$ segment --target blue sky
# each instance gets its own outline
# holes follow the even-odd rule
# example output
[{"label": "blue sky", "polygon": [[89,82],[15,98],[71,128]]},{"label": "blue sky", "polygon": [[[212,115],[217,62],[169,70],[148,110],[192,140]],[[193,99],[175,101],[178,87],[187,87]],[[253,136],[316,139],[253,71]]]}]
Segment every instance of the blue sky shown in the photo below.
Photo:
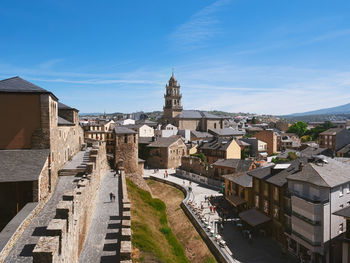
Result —
[{"label": "blue sky", "polygon": [[183,105],[185,109],[220,110],[235,112],[251,112],[273,114],[285,114],[341,105],[350,102],[350,1],[296,0],[291,1],[271,0],[217,0],[169,1],[165,0],[139,1],[134,0],[122,1],[109,0],[99,1],[57,0],[35,1],[1,0],[0,5],[0,79],[18,75],[52,92],[64,103],[78,108],[82,112],[124,112],[161,110],[164,103],[163,99],[164,87],[174,69],[183,93]]}]

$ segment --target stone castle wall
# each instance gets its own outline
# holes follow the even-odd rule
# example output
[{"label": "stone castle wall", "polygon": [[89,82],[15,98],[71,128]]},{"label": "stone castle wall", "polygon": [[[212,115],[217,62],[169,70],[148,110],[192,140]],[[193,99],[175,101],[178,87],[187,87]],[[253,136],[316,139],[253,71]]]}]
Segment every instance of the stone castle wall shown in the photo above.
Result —
[{"label": "stone castle wall", "polygon": [[115,165],[117,169],[120,165],[124,168],[125,174],[134,174],[138,172],[139,171],[138,158],[138,135],[136,134],[124,134],[120,135],[116,135],[115,142]]},{"label": "stone castle wall", "polygon": [[78,262],[79,256],[85,241],[92,220],[99,188],[103,177],[108,167],[106,157],[106,152],[105,143],[99,142],[90,152],[90,161],[87,165],[87,177],[80,179],[75,189],[64,193],[62,200],[58,204],[56,208],[56,216],[50,222],[47,228],[46,236],[41,236],[33,251],[33,262]]}]

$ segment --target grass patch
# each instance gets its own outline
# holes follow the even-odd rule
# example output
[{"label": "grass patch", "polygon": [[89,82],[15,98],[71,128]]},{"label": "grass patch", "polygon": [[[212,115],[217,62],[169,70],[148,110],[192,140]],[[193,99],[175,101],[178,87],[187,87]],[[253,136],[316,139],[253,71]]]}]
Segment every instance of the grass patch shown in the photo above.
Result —
[{"label": "grass patch", "polygon": [[146,261],[146,254],[149,253],[157,257],[160,261],[169,262],[182,262],[186,263],[189,262],[185,255],[184,250],[182,246],[168,225],[166,210],[166,205],[159,199],[153,198],[149,192],[139,188],[131,181],[127,178],[128,193],[132,203],[131,210],[132,218],[131,226],[133,234],[132,239],[132,244],[140,250],[141,254],[139,258],[141,262]]}]

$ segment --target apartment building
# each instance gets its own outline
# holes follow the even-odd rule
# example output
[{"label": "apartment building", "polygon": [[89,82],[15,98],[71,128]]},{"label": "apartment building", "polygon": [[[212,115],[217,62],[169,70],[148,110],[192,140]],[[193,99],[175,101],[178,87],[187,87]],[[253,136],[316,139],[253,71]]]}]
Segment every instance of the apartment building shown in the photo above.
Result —
[{"label": "apartment building", "polygon": [[[345,231],[346,221],[344,218],[333,214],[350,205],[350,166],[330,158],[323,156],[319,156],[303,166],[301,166],[299,171],[288,176],[288,189],[291,196],[291,218],[290,222],[291,232],[287,234],[287,246],[289,250],[308,261],[315,262],[338,262],[341,258],[341,243],[337,241],[337,237]],[[329,261],[330,253],[332,259]]]}]

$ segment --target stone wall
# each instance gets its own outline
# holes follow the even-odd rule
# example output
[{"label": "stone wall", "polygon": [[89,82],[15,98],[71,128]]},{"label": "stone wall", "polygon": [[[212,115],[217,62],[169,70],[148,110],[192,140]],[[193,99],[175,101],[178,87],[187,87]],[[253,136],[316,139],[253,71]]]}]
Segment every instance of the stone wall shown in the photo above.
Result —
[{"label": "stone wall", "polygon": [[119,169],[121,165],[123,167],[126,174],[133,174],[138,172],[138,135],[136,134],[120,134],[122,135],[117,134],[115,137],[115,165],[117,169]]},{"label": "stone wall", "polygon": [[80,179],[76,187],[73,191],[69,191],[64,194],[61,201],[57,205],[55,218],[52,219],[47,227],[46,235],[40,237],[33,251],[33,262],[78,262],[79,256],[85,241],[92,219],[94,212],[97,197],[102,178],[106,173],[107,166],[105,143],[99,142],[90,152],[90,162],[87,163],[87,176]]},{"label": "stone wall", "polygon": [[182,161],[180,169],[188,172],[197,174],[203,176],[211,178],[214,178],[215,176],[215,172],[214,174],[215,169],[211,166],[205,164],[200,158],[193,156],[185,156],[187,157],[182,157]]},{"label": "stone wall", "polygon": [[121,199],[122,213],[122,224],[121,233],[120,238],[121,236],[120,255],[120,262],[131,262],[132,250],[132,245],[131,240],[132,236],[131,227],[131,211],[130,213],[131,205],[130,200],[129,200],[127,191],[126,178],[124,173],[123,170],[120,177],[121,187],[121,193],[122,201]]}]

